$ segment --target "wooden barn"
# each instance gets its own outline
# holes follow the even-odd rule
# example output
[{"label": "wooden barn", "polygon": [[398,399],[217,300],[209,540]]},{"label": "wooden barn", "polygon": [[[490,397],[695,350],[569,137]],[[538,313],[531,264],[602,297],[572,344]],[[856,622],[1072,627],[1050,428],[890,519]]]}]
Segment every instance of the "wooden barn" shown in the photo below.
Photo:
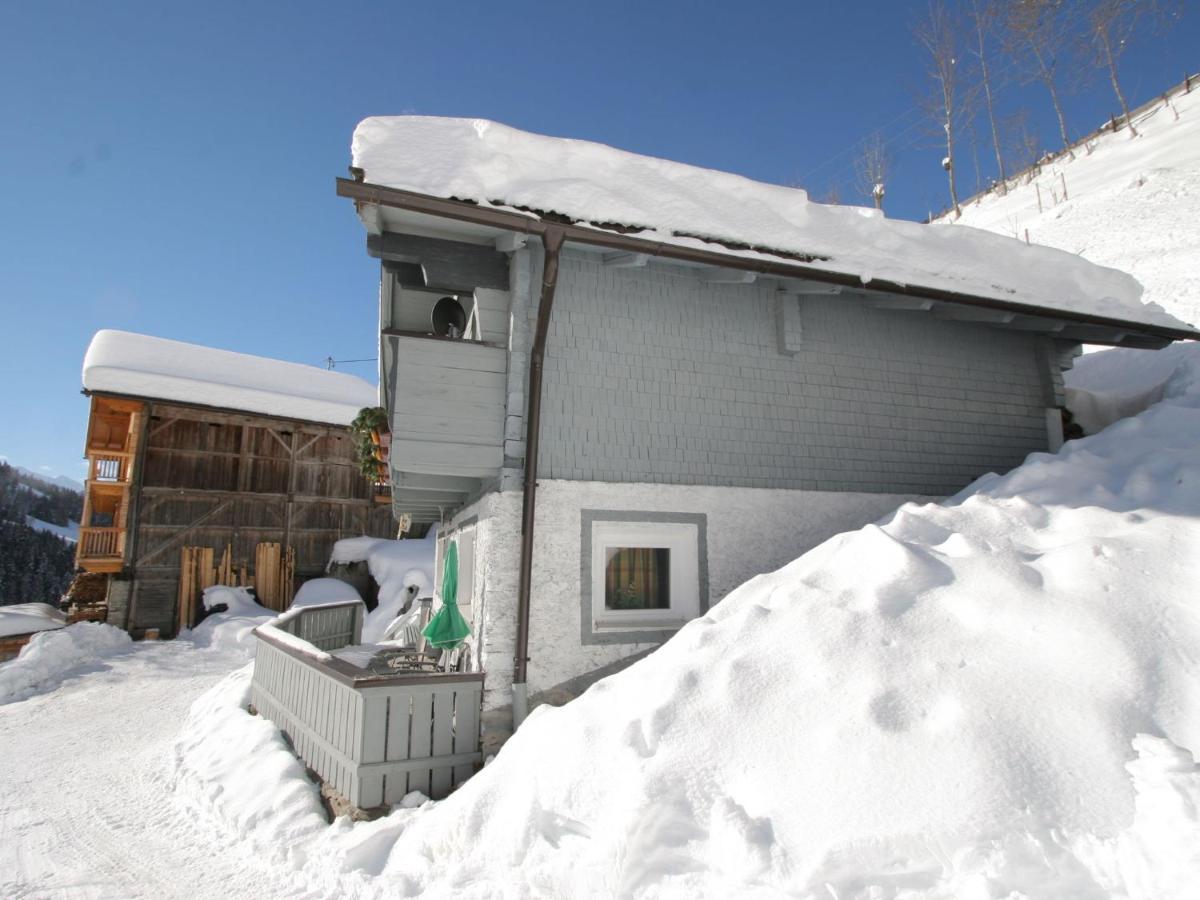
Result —
[{"label": "wooden barn", "polygon": [[334,541],[352,535],[395,536],[388,494],[361,473],[349,424],[361,408],[377,405],[377,388],[362,379],[342,373],[108,329],[95,335],[84,360],[83,383],[91,405],[86,441],[88,474],[76,564],[83,570],[108,574],[107,621],[139,637],[155,633],[166,636],[195,622],[203,588],[216,583],[253,586],[264,606],[286,609],[299,582],[323,574]]}]

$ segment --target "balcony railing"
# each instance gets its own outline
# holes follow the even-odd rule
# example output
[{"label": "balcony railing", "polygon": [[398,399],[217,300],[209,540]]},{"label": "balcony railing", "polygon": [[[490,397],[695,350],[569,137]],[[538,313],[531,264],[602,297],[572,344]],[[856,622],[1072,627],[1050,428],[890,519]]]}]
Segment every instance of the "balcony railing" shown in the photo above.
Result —
[{"label": "balcony railing", "polygon": [[439,800],[472,775],[481,762],[479,726],[484,673],[411,673],[385,674],[355,665],[330,653],[361,641],[363,604],[358,602],[296,608],[255,629],[257,644],[250,700],[259,714],[272,722],[287,736],[298,756],[326,782],[361,810],[399,802],[407,793],[417,790]]},{"label": "balcony railing", "polygon": [[131,454],[123,452],[105,452],[89,454],[89,481],[98,483],[119,484],[128,483],[131,470]]},{"label": "balcony railing", "polygon": [[116,527],[81,527],[79,533],[78,559],[119,559],[123,557],[124,551],[124,530]]}]

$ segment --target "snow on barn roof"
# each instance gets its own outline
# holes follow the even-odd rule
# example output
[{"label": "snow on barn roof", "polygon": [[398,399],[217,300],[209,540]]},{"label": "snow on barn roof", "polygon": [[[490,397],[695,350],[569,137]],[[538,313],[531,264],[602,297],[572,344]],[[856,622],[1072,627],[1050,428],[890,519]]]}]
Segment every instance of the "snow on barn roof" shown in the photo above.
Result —
[{"label": "snow on barn roof", "polygon": [[103,329],[95,334],[85,355],[82,374],[84,388],[89,391],[152,398],[347,426],[362,408],[379,404],[377,387],[358,377],[309,366],[128,332]]},{"label": "snow on barn roof", "polygon": [[639,238],[684,247],[713,247],[731,256],[806,262],[812,269],[860,278],[865,285],[875,280],[1170,329],[1191,329],[1157,305],[1140,303],[1141,285],[1128,274],[1092,264],[1076,255],[969,228],[931,225],[888,219],[874,209],[812,203],[804,190],[757,182],[738,175],[635,154],[592,142],[535,135],[487,120],[417,116],[369,117],[356,126],[352,146],[353,162],[368,183],[487,206],[568,217],[572,222],[630,233]]}]

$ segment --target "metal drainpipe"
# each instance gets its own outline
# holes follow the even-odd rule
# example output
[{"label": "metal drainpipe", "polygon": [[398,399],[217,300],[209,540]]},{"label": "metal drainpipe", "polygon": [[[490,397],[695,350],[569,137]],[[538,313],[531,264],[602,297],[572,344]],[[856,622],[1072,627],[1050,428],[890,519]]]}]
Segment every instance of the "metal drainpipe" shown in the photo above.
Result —
[{"label": "metal drainpipe", "polygon": [[542,235],[545,252],[541,291],[534,340],[531,348],[526,419],[525,465],[517,616],[518,616],[513,679],[513,727],[514,733],[528,713],[527,674],[529,635],[531,577],[535,516],[543,361],[559,266],[559,253],[564,242],[565,230],[557,226],[548,226]]}]

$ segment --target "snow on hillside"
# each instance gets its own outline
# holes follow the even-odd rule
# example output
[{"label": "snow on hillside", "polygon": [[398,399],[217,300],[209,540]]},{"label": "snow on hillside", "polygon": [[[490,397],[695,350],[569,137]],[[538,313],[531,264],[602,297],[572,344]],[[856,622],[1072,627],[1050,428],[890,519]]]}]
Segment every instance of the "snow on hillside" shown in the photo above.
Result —
[{"label": "snow on hillside", "polygon": [[[832,539],[791,564],[745,583],[655,653],[559,709],[538,708],[490,765],[447,800],[366,824],[325,826],[313,815],[315,791],[279,753],[249,760],[231,748],[269,742],[261,721],[239,713],[247,698],[247,672],[230,677],[196,705],[178,746],[179,783],[200,806],[212,795],[233,838],[287,847],[315,878],[332,872],[361,877],[361,893],[442,896],[922,898],[1191,898],[1200,875],[1200,619],[1195,588],[1200,575],[1200,347],[1179,349],[1162,402],[1054,455],[1037,453],[1006,476],[989,475],[941,505],[906,504],[885,521]],[[281,802],[265,812],[260,797],[269,782]]]},{"label": "snow on hillside", "polygon": [[1054,247],[1133,274],[1144,285],[1143,301],[1156,303],[1188,323],[1200,323],[1200,167],[1200,88],[1173,96],[1169,106],[1157,106],[1134,123],[1141,135],[1133,139],[1127,129],[1096,138],[1089,153],[1080,148],[1073,159],[1063,156],[1046,166],[1030,183],[1012,188],[1005,197],[990,193],[964,207],[959,223],[1022,239],[1027,228],[1031,242]]},{"label": "snow on hillside", "polygon": [[79,523],[72,521],[66,526],[57,525],[53,523],[43,521],[32,516],[26,515],[25,520],[26,525],[36,530],[51,533],[70,543],[77,543],[79,534]]}]

